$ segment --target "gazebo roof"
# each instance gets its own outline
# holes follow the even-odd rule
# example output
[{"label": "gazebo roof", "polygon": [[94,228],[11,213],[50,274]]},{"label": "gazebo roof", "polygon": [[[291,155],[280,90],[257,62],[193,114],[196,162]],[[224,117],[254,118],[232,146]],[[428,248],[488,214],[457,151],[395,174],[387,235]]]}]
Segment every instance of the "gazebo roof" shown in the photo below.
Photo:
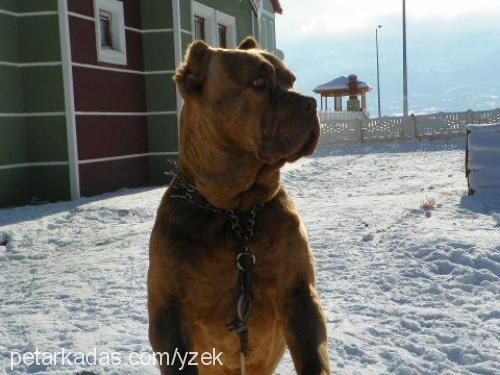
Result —
[{"label": "gazebo roof", "polygon": [[[332,80],[317,86],[313,91],[320,94],[331,95],[335,94],[344,95],[348,95],[349,89],[349,78],[346,76],[341,76]],[[372,88],[366,83],[357,79],[357,88],[359,93],[371,91]]]}]

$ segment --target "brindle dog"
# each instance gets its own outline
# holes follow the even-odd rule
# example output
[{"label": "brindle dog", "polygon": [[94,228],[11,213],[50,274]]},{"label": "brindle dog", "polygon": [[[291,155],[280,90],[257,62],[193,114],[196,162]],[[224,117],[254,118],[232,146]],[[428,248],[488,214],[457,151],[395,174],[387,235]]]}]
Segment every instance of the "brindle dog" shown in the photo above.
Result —
[{"label": "brindle dog", "polygon": [[[287,345],[298,374],[307,375],[329,374],[326,325],[315,287],[313,261],[301,220],[280,182],[280,170],[282,166],[314,151],[319,137],[319,126],[315,99],[297,93],[293,88],[295,78],[280,59],[260,48],[254,39],[248,37],[235,49],[211,48],[201,41],[192,44],[174,77],[184,102],[181,119],[178,165],[181,173],[211,205],[223,209],[232,209],[244,217],[254,204],[265,204],[256,217],[255,234],[250,250],[256,255],[252,287],[253,305],[248,321],[249,345],[246,366],[248,375],[270,375],[275,370]],[[149,335],[154,353],[168,353],[171,360],[175,353],[222,351],[222,364],[209,365],[187,366],[180,370],[180,362],[160,365],[162,374],[240,374],[240,343],[238,334],[227,331],[226,324],[235,319],[239,277],[235,256],[242,248],[227,219],[215,213],[203,210],[187,201],[174,198],[170,187],[162,199],[151,236],[148,281]]]}]

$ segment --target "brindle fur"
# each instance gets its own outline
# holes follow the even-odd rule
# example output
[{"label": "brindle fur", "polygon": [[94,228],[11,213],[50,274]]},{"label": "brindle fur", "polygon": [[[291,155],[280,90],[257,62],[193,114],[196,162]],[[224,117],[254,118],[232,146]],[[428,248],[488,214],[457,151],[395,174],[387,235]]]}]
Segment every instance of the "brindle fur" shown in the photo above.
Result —
[{"label": "brindle fur", "polygon": [[[201,42],[193,42],[174,78],[184,101],[181,119],[180,148],[178,162],[182,173],[210,203],[217,207],[237,210],[244,220],[252,204],[266,203],[256,219],[255,236],[250,250],[256,254],[252,291],[254,302],[249,319],[249,352],[247,358],[248,375],[271,375],[288,345],[297,373],[303,375],[329,375],[326,326],[314,284],[313,261],[301,221],[280,182],[279,168],[287,161],[293,161],[314,151],[319,134],[319,127],[315,107],[310,99],[293,91],[293,76],[279,59],[261,49],[253,39],[248,38],[235,50],[213,49]],[[217,214],[200,209],[183,200],[172,198],[168,189],[161,202],[151,236],[148,280],[149,336],[154,352],[171,353],[175,351],[222,352],[223,366],[188,366],[181,372],[177,366],[161,366],[161,374],[239,375],[239,355],[240,347],[238,335],[227,331],[225,325],[235,319],[235,308],[238,295],[238,272],[234,258],[241,249],[228,221]],[[252,83],[263,76],[266,82],[265,88],[256,89]]]}]

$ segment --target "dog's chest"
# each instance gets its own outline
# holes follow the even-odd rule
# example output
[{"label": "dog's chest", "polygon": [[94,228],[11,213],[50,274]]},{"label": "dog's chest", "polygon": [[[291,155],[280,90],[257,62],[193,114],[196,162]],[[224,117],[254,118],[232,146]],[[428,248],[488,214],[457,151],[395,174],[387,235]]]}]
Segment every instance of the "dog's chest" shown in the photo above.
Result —
[{"label": "dog's chest", "polygon": [[[240,272],[237,265],[236,257],[243,250],[243,246],[237,240],[217,241],[226,245],[219,247],[215,247],[198,255],[196,261],[186,264],[183,284],[183,304],[193,315],[193,320],[221,320],[221,322],[215,322],[223,325],[234,319],[236,308],[236,302],[240,292],[239,279]],[[252,274],[252,294],[254,298],[253,311],[263,315],[275,315],[274,306],[277,299],[278,287],[278,276],[281,271],[278,256],[279,249],[273,246],[273,233],[268,231],[262,235],[257,232],[257,236],[249,248],[255,254],[256,260]]]},{"label": "dog's chest", "polygon": [[[236,264],[236,254],[238,249],[232,248],[219,248],[213,256],[214,262],[207,262],[203,269],[197,268],[193,269],[184,290],[184,298],[182,303],[192,336],[193,344],[196,350],[203,351],[214,347],[225,353],[225,359],[238,358],[239,346],[238,335],[233,332],[229,332],[226,325],[236,319],[237,300],[240,293],[239,278],[239,271]],[[281,329],[279,325],[279,292],[277,267],[273,266],[274,260],[265,250],[266,241],[257,241],[251,249],[256,255],[256,262],[252,279],[252,289],[253,304],[250,314],[249,320],[250,344],[252,348],[269,348],[266,352],[281,350],[281,343],[277,349],[273,347],[281,340]]]},{"label": "dog's chest", "polygon": [[[226,246],[215,247],[198,258],[198,261],[186,265],[185,279],[183,280],[184,302],[194,306],[199,318],[218,316],[226,320],[234,314],[237,298],[240,292],[239,279],[240,272],[237,266],[237,255],[243,250],[243,246],[237,241],[228,241]],[[252,274],[252,294],[254,298],[254,305],[257,309],[261,305],[269,307],[276,298],[280,268],[275,248],[271,237],[272,233],[267,233],[265,237],[256,238],[250,247],[250,251],[255,255],[256,261]]]}]

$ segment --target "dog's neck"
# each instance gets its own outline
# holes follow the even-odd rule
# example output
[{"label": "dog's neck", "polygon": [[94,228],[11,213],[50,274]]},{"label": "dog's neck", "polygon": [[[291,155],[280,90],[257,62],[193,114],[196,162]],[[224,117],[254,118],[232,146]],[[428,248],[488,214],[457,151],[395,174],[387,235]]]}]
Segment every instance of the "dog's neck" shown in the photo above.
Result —
[{"label": "dog's neck", "polygon": [[280,188],[280,168],[284,163],[271,166],[263,163],[256,158],[253,153],[239,150],[221,138],[216,134],[210,131],[213,127],[203,126],[202,120],[190,114],[189,109],[183,108],[181,119],[180,142],[178,161],[180,171],[185,177],[209,203],[219,208],[232,209],[242,212],[249,210],[254,204],[262,204],[272,199],[278,192]]}]

